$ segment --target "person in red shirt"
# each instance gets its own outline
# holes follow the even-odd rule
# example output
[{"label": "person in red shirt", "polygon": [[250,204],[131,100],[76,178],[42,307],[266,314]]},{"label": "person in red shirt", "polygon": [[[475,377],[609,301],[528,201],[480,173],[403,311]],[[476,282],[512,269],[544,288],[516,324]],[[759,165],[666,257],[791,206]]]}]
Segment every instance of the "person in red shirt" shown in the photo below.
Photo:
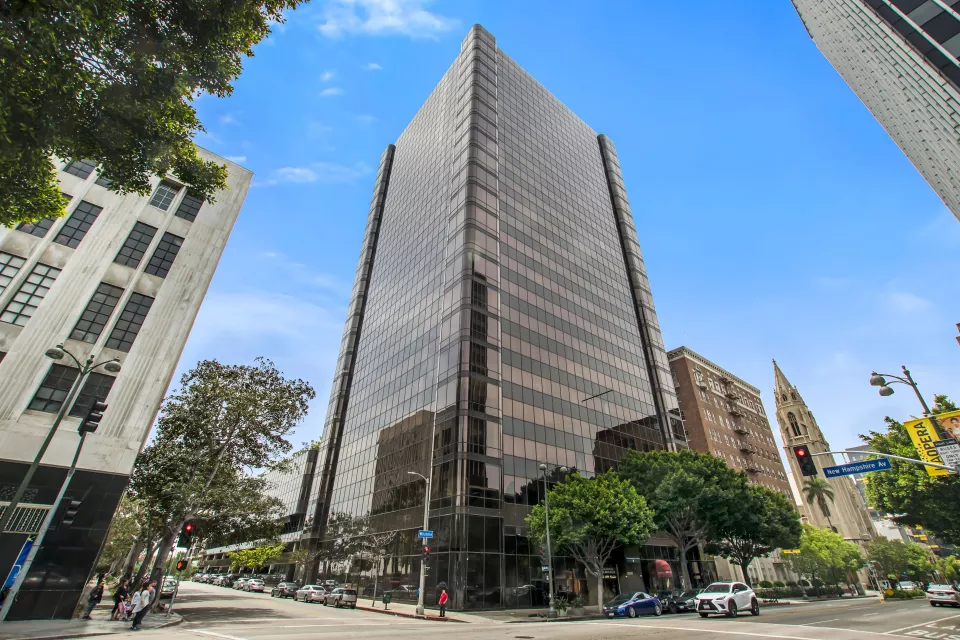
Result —
[{"label": "person in red shirt", "polygon": [[449,599],[448,595],[445,589],[443,589],[439,597],[439,601],[440,617],[445,617],[445,613],[446,605]]}]

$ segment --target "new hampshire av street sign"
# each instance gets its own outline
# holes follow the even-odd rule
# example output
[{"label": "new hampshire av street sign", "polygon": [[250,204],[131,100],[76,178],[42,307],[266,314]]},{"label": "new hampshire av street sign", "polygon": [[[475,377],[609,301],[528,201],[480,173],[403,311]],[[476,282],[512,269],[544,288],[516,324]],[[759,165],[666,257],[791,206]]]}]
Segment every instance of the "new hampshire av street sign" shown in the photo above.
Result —
[{"label": "new hampshire av street sign", "polygon": [[828,478],[861,473],[869,473],[879,471],[888,470],[892,468],[889,459],[883,458],[868,460],[823,468],[824,475]]}]

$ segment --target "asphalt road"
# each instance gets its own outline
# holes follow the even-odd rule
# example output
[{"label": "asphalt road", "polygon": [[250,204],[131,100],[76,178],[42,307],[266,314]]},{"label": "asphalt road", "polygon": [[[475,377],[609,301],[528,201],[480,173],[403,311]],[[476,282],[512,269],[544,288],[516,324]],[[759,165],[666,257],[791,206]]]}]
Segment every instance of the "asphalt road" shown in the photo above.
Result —
[{"label": "asphalt road", "polygon": [[676,640],[694,637],[698,640],[725,640],[767,638],[779,640],[888,640],[892,637],[960,640],[960,609],[932,607],[924,600],[882,603],[875,600],[859,600],[764,607],[759,618],[744,614],[736,619],[716,618],[702,619],[695,615],[683,615],[594,621],[508,624],[492,619],[465,624],[420,621],[365,611],[325,608],[318,604],[308,604],[270,598],[268,594],[250,594],[217,587],[184,583],[175,609],[184,616],[183,624],[165,629],[124,634],[120,637],[188,639],[263,640],[351,639],[359,636],[367,640],[452,640],[533,640],[632,640],[637,639]]}]

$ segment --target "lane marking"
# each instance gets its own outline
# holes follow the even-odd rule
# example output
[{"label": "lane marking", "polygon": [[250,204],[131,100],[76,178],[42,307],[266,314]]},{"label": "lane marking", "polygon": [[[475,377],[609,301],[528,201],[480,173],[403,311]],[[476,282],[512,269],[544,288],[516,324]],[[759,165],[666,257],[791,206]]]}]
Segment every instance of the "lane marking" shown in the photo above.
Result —
[{"label": "lane marking", "polygon": [[617,626],[662,630],[678,630],[703,633],[711,633],[750,636],[764,638],[773,638],[781,640],[823,640],[820,638],[797,636],[775,635],[767,633],[757,633],[742,631],[725,630],[685,627],[677,627],[673,626],[667,627],[660,627],[648,625],[617,623],[611,623]]},{"label": "lane marking", "polygon": [[863,618],[865,618],[879,615],[883,612],[875,612],[873,613],[868,613],[861,616]]},{"label": "lane marking", "polygon": [[194,633],[215,637],[222,638],[229,640],[248,640],[246,639],[235,636],[206,631],[198,630],[190,630]]},{"label": "lane marking", "polygon": [[[814,639],[797,636],[777,636],[760,633],[750,633],[743,631],[724,631],[714,628],[689,628],[674,626],[633,625],[625,623],[609,623],[603,619],[595,622],[571,623],[565,624],[616,624],[627,627],[633,626],[661,630],[681,630],[708,633],[720,633],[753,635],[762,637],[779,638],[792,638],[796,640],[824,640],[821,638]],[[858,629],[827,627],[813,627],[819,630],[827,630],[876,636],[890,635],[883,632]],[[811,628],[798,624],[770,623],[759,622],[755,623],[746,622],[752,618],[745,617],[744,624],[766,624],[772,627],[782,627],[808,630]]]},{"label": "lane marking", "polygon": [[825,623],[840,620],[842,619],[827,619],[829,620],[825,620],[807,623],[798,626],[807,626]]},{"label": "lane marking", "polygon": [[886,632],[885,635],[893,635],[901,632],[907,630],[922,626],[931,625],[940,622],[957,618],[960,618],[960,614],[947,617],[935,619],[912,625],[898,629]]}]

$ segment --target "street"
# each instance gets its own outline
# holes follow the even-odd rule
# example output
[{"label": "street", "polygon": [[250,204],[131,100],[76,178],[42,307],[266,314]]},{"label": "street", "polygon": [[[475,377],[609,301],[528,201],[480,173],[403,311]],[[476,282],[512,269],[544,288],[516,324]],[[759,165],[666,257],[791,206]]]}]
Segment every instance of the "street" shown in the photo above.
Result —
[{"label": "street", "polygon": [[765,607],[759,617],[743,615],[735,620],[720,618],[702,619],[694,615],[682,615],[628,619],[508,624],[494,616],[486,619],[474,613],[471,623],[427,622],[366,611],[326,608],[318,604],[309,604],[271,598],[268,594],[255,594],[185,582],[182,587],[175,610],[184,616],[183,624],[163,629],[124,634],[119,637],[195,638],[220,638],[228,640],[262,640],[303,639],[320,636],[360,635],[370,640],[406,638],[446,640],[454,633],[457,639],[510,640],[593,640],[647,638],[670,640],[695,636],[700,640],[719,640],[763,638],[802,640],[863,640],[897,637],[960,640],[960,609],[931,607],[925,600],[880,602],[872,599]]}]

